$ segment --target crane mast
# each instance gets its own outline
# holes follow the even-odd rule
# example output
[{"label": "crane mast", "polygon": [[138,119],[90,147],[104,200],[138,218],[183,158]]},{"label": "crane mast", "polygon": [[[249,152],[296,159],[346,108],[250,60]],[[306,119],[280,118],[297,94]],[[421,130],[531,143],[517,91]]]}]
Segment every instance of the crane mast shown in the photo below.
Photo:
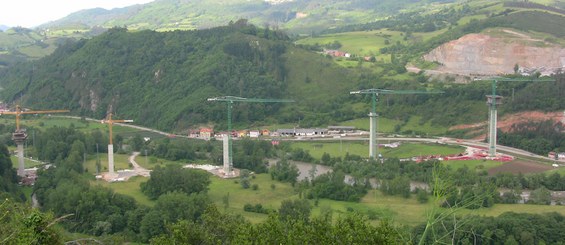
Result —
[{"label": "crane mast", "polygon": [[233,165],[233,160],[232,141],[231,137],[232,129],[232,111],[234,102],[253,103],[283,103],[294,102],[294,100],[280,99],[266,99],[252,98],[248,98],[229,96],[221,96],[223,97],[208,98],[207,101],[213,101],[226,102],[227,106],[227,117],[228,133],[223,137],[224,159],[223,157],[224,167],[223,165],[224,176],[229,177],[234,176]]},{"label": "crane mast", "polygon": [[25,176],[24,154],[24,150],[23,145],[26,139],[27,139],[27,135],[25,131],[21,129],[20,125],[21,119],[21,115],[28,114],[41,114],[62,113],[69,112],[69,110],[35,110],[37,111],[29,110],[22,110],[20,106],[16,105],[16,111],[8,111],[0,112],[0,115],[15,115],[16,121],[16,129],[14,133],[12,133],[12,139],[16,143],[17,147],[18,166],[18,170],[17,172],[18,176]]},{"label": "crane mast", "polygon": [[352,91],[351,90],[350,94],[371,94],[371,100],[372,104],[370,113],[368,115],[370,119],[370,127],[369,150],[369,156],[371,159],[375,159],[379,157],[378,148],[377,128],[378,124],[377,122],[378,118],[378,114],[376,112],[376,108],[379,95],[384,94],[433,94],[444,93],[441,91],[430,91],[408,90],[399,90],[377,89],[364,89],[366,90]]},{"label": "crane mast", "polygon": [[553,79],[523,78],[516,78],[494,77],[479,79],[474,80],[491,80],[491,89],[492,93],[490,95],[486,95],[487,100],[487,104],[489,107],[489,125],[488,127],[489,157],[496,157],[497,133],[497,105],[501,105],[503,97],[496,94],[497,82],[513,82],[522,81],[526,82],[551,81],[556,81]]},{"label": "crane mast", "polygon": [[108,177],[112,178],[115,177],[114,166],[114,158],[113,154],[114,150],[113,145],[113,134],[112,127],[114,123],[124,123],[133,122],[133,120],[120,120],[112,119],[112,113],[109,113],[106,118],[106,119],[101,120],[101,123],[106,124],[108,124],[109,131],[109,135],[108,156],[108,168],[110,176]]}]

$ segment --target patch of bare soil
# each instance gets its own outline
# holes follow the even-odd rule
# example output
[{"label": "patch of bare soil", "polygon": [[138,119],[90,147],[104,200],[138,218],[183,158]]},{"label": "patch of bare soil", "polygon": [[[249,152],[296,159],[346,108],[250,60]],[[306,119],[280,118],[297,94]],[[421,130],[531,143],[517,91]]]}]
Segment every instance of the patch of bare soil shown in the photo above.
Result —
[{"label": "patch of bare soil", "polygon": [[443,64],[434,70],[455,74],[468,75],[489,75],[510,74],[514,73],[514,67],[517,63],[524,71],[529,70],[537,70],[544,74],[549,74],[554,73],[564,66],[565,52],[565,48],[536,39],[531,38],[530,36],[509,30],[504,30],[505,36],[490,35],[485,33],[475,33],[466,35],[460,38],[441,45],[422,57],[426,60]]},{"label": "patch of bare soil", "polygon": [[517,160],[489,169],[488,172],[489,175],[495,175],[502,172],[516,174],[523,173],[521,174],[533,173],[537,173],[542,172],[553,169],[553,167],[549,165],[521,160]]}]

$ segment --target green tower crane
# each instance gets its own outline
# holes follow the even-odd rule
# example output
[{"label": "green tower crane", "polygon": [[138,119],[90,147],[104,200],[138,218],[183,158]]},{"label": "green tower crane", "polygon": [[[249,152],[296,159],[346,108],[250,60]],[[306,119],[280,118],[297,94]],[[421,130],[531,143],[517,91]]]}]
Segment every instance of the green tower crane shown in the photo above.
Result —
[{"label": "green tower crane", "polygon": [[546,78],[538,79],[540,78],[516,78],[494,77],[485,78],[475,79],[476,80],[488,80],[492,81],[491,85],[492,93],[491,95],[486,95],[487,99],[487,104],[489,107],[489,135],[488,139],[489,143],[489,157],[496,157],[497,126],[497,105],[502,105],[502,96],[496,94],[497,82],[513,82],[522,81],[526,82],[551,81],[555,81],[554,79]]},{"label": "green tower crane", "polygon": [[250,98],[246,98],[230,96],[221,96],[223,97],[208,98],[207,101],[215,101],[226,102],[227,106],[227,117],[228,131],[227,136],[224,136],[224,172],[225,176],[230,176],[233,171],[232,144],[231,140],[232,126],[232,108],[234,102],[255,103],[283,103],[294,102],[294,100],[280,99],[268,99]]},{"label": "green tower crane", "polygon": [[429,91],[407,90],[399,90],[377,89],[364,89],[366,90],[353,91],[349,94],[372,94],[372,106],[371,111],[368,116],[370,117],[370,138],[369,157],[373,159],[377,158],[378,156],[377,126],[377,120],[378,116],[376,112],[377,99],[380,94],[431,94],[444,93],[441,91]]}]

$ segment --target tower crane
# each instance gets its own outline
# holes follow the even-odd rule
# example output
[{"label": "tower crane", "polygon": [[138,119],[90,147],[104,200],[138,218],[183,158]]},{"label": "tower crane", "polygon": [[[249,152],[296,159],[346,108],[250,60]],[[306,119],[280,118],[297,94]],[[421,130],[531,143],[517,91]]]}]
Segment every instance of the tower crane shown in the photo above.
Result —
[{"label": "tower crane", "polygon": [[374,159],[378,157],[378,152],[377,129],[377,120],[378,116],[376,112],[376,107],[379,94],[431,94],[444,93],[441,91],[429,91],[407,90],[399,90],[377,89],[364,89],[366,90],[352,91],[351,90],[350,94],[372,94],[372,106],[371,111],[368,115],[370,119],[370,123],[369,156],[370,158]]},{"label": "tower crane", "polygon": [[489,157],[495,157],[496,155],[497,127],[497,105],[501,105],[503,97],[499,95],[496,95],[497,82],[512,82],[523,81],[527,82],[548,81],[555,81],[554,79],[546,78],[548,79],[528,78],[516,78],[494,77],[487,78],[480,78],[475,80],[488,80],[492,81],[491,85],[492,89],[492,95],[486,95],[487,100],[487,104],[489,107],[489,135],[488,139],[489,143]]},{"label": "tower crane", "polygon": [[133,120],[118,120],[112,119],[112,113],[109,113],[106,118],[106,119],[101,120],[101,124],[102,123],[108,124],[109,130],[109,135],[108,156],[108,166],[110,176],[114,175],[114,170],[113,141],[113,136],[112,127],[114,123],[124,123],[133,122]]},{"label": "tower crane", "polygon": [[233,169],[232,146],[231,138],[232,124],[232,108],[234,102],[253,103],[283,103],[294,102],[294,100],[282,99],[268,99],[250,98],[246,98],[230,96],[221,96],[223,97],[208,98],[207,101],[215,101],[226,102],[227,106],[227,116],[228,132],[227,136],[224,136],[223,140],[224,158],[223,156],[224,167],[223,165],[224,174],[227,176],[233,175]]},{"label": "tower crane", "polygon": [[22,110],[20,106],[16,105],[16,111],[4,111],[0,112],[0,115],[15,115],[16,119],[16,131],[12,134],[12,138],[17,146],[18,168],[17,174],[23,177],[25,174],[24,159],[24,155],[23,142],[27,139],[27,135],[25,131],[20,128],[20,120],[21,115],[26,114],[41,114],[62,113],[69,112],[69,110],[40,110],[36,111],[28,110]]}]

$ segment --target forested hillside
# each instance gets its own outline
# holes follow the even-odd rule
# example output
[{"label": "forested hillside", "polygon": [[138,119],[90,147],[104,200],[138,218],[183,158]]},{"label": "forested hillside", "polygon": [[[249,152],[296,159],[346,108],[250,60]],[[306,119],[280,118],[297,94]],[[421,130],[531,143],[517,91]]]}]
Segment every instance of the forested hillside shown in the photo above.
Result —
[{"label": "forested hillside", "polygon": [[[129,33],[125,29],[115,28],[94,39],[68,43],[62,46],[53,54],[39,61],[20,65],[2,71],[3,98],[7,101],[20,101],[25,105],[40,108],[67,108],[78,114],[101,118],[111,111],[120,116],[131,118],[142,124],[155,126],[163,129],[187,128],[189,124],[225,121],[225,106],[206,102],[207,97],[227,95],[247,97],[273,98],[294,97],[288,89],[289,84],[294,84],[296,79],[304,81],[305,77],[289,78],[289,69],[294,69],[291,64],[306,64],[299,69],[316,69],[317,75],[311,75],[313,81],[319,85],[324,86],[317,76],[327,73],[321,67],[334,71],[331,76],[334,81],[344,81],[347,73],[338,69],[330,60],[312,63],[307,61],[321,59],[317,54],[293,49],[283,33],[259,29],[242,20],[225,27],[199,31],[179,31],[163,33],[148,31]],[[246,122],[274,114],[280,106],[256,104],[236,107],[235,120]],[[276,117],[279,121],[294,120],[294,111],[290,110]],[[332,86],[334,90],[347,86]]]},{"label": "forested hillside", "polygon": [[[114,112],[118,117],[132,119],[140,124],[168,130],[184,130],[204,124],[214,124],[219,129],[225,128],[225,105],[207,102],[206,98],[227,95],[246,97],[294,99],[298,102],[287,105],[267,104],[241,104],[234,107],[234,121],[248,126],[253,122],[270,125],[277,123],[301,123],[302,127],[319,126],[364,117],[369,109],[368,97],[348,95],[351,90],[376,87],[394,89],[433,89],[447,91],[442,95],[394,96],[382,97],[384,103],[378,109],[388,117],[407,122],[413,114],[420,116],[423,123],[430,120],[437,125],[451,125],[485,120],[487,107],[483,106],[485,94],[490,92],[489,82],[475,82],[471,85],[459,84],[431,83],[421,74],[406,74],[402,60],[389,63],[377,62],[368,69],[361,66],[351,69],[343,68],[324,56],[294,46],[282,32],[260,29],[241,20],[228,26],[198,31],[156,32],[152,31],[130,32],[119,27],[93,39],[65,43],[53,54],[39,61],[20,64],[0,71],[0,84],[4,89],[0,94],[5,102],[20,103],[27,107],[43,109],[52,108],[66,108],[77,114],[101,119],[109,112]],[[546,110],[564,107],[559,99],[562,81],[554,83],[535,84],[517,83],[500,85],[501,94],[507,96],[513,88],[520,104],[509,103],[502,110],[516,111],[537,109]],[[532,94],[527,91],[539,91],[549,92]]]}]

